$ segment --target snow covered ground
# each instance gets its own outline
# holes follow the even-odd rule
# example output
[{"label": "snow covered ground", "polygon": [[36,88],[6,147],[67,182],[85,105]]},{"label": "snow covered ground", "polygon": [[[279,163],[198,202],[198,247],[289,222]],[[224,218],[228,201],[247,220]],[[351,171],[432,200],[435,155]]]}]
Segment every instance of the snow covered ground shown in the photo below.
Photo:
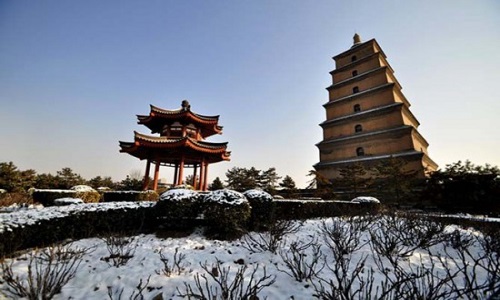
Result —
[{"label": "snow covered ground", "polygon": [[[286,235],[279,241],[276,253],[259,250],[255,243],[262,242],[270,236],[253,232],[237,240],[231,241],[208,240],[199,229],[185,237],[161,237],[151,234],[119,239],[107,239],[93,238],[76,241],[66,245],[67,249],[87,249],[74,276],[53,299],[197,299],[194,295],[206,291],[206,282],[215,294],[216,280],[222,280],[227,275],[228,285],[234,281],[238,270],[244,271],[243,289],[248,285],[254,271],[253,284],[262,279],[258,299],[315,299],[319,290],[327,293],[331,288],[328,283],[339,286],[338,280],[348,280],[358,274],[351,288],[352,294],[362,284],[360,280],[373,281],[372,296],[389,280],[395,281],[394,264],[376,252],[372,233],[384,234],[385,219],[375,219],[356,227],[350,220],[330,219],[310,220],[303,223],[295,222],[295,226],[301,226],[298,231]],[[416,248],[397,260],[398,268],[412,275],[415,282],[431,282],[437,285],[441,277],[446,284],[440,287],[438,291],[445,291],[453,284],[458,287],[465,287],[464,278],[472,274],[478,283],[486,282],[498,268],[498,263],[490,268],[490,273],[481,265],[474,266],[474,258],[478,258],[485,254],[481,242],[483,238],[481,233],[470,229],[464,229],[453,225],[445,227],[441,234],[454,234],[454,240],[461,244],[467,243],[466,248],[454,248],[453,239],[433,243],[428,249]],[[325,236],[325,228],[335,232],[356,232],[357,246],[349,253],[340,256],[347,270],[339,271],[342,267],[332,247],[332,240]],[[4,266],[9,266],[15,276],[19,276],[19,283],[26,277],[31,255],[40,256],[40,249],[38,253],[28,252],[14,259],[6,259]],[[0,214],[3,229],[11,225],[5,220],[10,216],[18,220],[26,218],[28,210],[20,210],[16,213]],[[47,214],[59,216],[77,209],[79,204],[66,207],[51,207]],[[308,278],[297,280],[294,272],[312,270],[314,274]],[[3,279],[0,288],[8,299],[17,297],[6,292],[7,282]],[[446,281],[447,271],[458,275],[451,281]],[[129,203],[105,204],[111,207],[133,205]],[[468,249],[464,261],[460,260],[462,249]],[[89,204],[86,209],[100,209]],[[47,266],[46,259],[41,263],[43,269]],[[497,262],[499,255],[490,253]],[[296,264],[295,271],[287,265]],[[113,251],[124,258],[114,257]],[[399,254],[412,247],[406,246]],[[498,286],[498,277],[492,281]],[[353,298],[363,298],[360,293]],[[346,234],[341,240],[350,239]],[[488,295],[480,294],[479,298],[484,298]],[[196,287],[197,279],[201,288]],[[152,205],[147,202],[139,205]],[[193,294],[191,298],[185,295]]]}]

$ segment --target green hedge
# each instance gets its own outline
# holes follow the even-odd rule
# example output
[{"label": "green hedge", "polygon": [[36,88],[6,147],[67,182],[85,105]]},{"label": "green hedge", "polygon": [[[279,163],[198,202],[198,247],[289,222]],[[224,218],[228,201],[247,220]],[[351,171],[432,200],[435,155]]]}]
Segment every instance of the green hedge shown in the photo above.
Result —
[{"label": "green hedge", "polygon": [[122,202],[149,201],[158,201],[159,196],[156,192],[152,191],[107,191],[102,193],[102,202]]},{"label": "green hedge", "polygon": [[204,204],[204,217],[208,225],[208,234],[213,237],[227,239],[237,238],[245,232],[244,228],[251,214],[251,208],[248,201],[244,195],[238,192],[231,190],[224,189],[222,190],[212,191],[205,196],[203,200]]},{"label": "green hedge", "polygon": [[[241,194],[233,191],[221,190],[204,195],[200,193],[193,192],[196,199],[185,199],[186,202],[162,201],[151,207],[119,208],[100,211],[76,211],[68,216],[46,220],[40,220],[36,224],[13,227],[0,233],[0,256],[8,255],[16,250],[32,247],[39,247],[70,238],[75,239],[97,236],[114,232],[135,234],[141,232],[151,232],[157,230],[161,224],[165,228],[176,229],[180,218],[184,218],[181,223],[188,228],[200,225],[206,225],[208,234],[213,237],[224,238],[232,238],[237,237],[245,231],[244,227],[266,220],[281,219],[302,219],[372,213],[377,213],[380,205],[365,203],[360,204],[338,201],[288,200],[279,200],[271,201],[274,211],[274,216],[269,215],[262,205],[261,209],[256,204],[251,208],[247,199]],[[205,220],[196,219],[201,211],[204,215]],[[137,197],[141,193],[127,193]],[[123,195],[125,193],[111,193],[110,195]]]},{"label": "green hedge", "polygon": [[61,198],[78,198],[82,199],[86,203],[95,203],[100,201],[101,195],[96,191],[84,191],[86,192],[71,190],[61,190],[39,189],[35,189],[32,193],[33,200],[45,206],[50,206],[54,205],[54,200]]},{"label": "green hedge", "polygon": [[32,247],[41,247],[49,245],[56,242],[68,239],[79,239],[104,235],[111,233],[136,234],[143,232],[152,232],[157,226],[156,220],[153,207],[139,207],[135,208],[121,208],[112,210],[98,211],[82,211],[63,217],[47,219],[41,220],[34,224],[12,227],[0,233],[0,257],[11,254],[15,251]]},{"label": "green hedge", "polygon": [[197,192],[192,190],[180,189],[172,189],[163,193],[155,206],[155,212],[162,221],[163,224],[170,228],[175,227],[180,228],[192,226],[192,221],[198,218],[203,212],[203,194]]},{"label": "green hedge", "polygon": [[275,214],[276,206],[272,195],[262,190],[255,189],[253,190],[248,190],[243,193],[248,200],[251,207],[251,214],[250,218],[249,223],[250,230],[266,230],[272,224],[275,219]]}]

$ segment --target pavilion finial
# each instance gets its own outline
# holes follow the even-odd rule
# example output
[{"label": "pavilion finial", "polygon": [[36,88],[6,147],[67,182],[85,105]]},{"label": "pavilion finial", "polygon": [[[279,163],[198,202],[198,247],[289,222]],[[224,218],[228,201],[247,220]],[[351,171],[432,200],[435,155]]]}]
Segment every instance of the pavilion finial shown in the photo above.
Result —
[{"label": "pavilion finial", "polygon": [[357,33],[356,32],[353,38],[353,45],[355,45],[361,43],[361,38],[359,34]]},{"label": "pavilion finial", "polygon": [[188,100],[183,100],[181,104],[182,109],[185,110],[190,110],[190,105]]}]

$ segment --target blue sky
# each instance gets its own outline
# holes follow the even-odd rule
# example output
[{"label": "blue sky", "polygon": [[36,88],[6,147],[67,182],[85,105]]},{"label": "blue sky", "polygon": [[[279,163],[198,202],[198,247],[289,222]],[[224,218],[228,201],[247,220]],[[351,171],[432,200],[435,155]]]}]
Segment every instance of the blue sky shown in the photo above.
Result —
[{"label": "blue sky", "polygon": [[[315,143],[321,141],[322,132],[318,124],[325,120],[324,103],[328,101],[326,87],[332,83],[329,73],[335,67],[331,57],[349,48],[355,31],[365,40],[376,38],[386,54],[421,126],[419,130],[430,144],[429,155],[441,166],[459,160],[470,159],[473,163],[500,165],[500,139],[498,134],[500,49],[500,1],[435,1],[325,1],[272,0],[235,1],[14,1],[0,0],[0,161],[12,161],[21,169],[33,168],[40,173],[54,172],[68,166],[88,179],[98,175],[120,180],[135,170],[144,171],[145,163],[119,152],[118,140],[133,141],[133,130],[149,134],[145,127],[136,124],[136,114],[148,114],[150,104],[169,109],[179,108],[182,99],[189,99],[193,111],[208,115],[219,114],[224,133],[208,140],[216,142],[228,141],[233,160],[212,165],[209,170],[210,181],[234,166],[264,169],[275,167],[280,175],[290,175],[300,187],[306,186],[306,174],[320,158]],[[161,175],[171,181],[171,172],[165,168]]]}]

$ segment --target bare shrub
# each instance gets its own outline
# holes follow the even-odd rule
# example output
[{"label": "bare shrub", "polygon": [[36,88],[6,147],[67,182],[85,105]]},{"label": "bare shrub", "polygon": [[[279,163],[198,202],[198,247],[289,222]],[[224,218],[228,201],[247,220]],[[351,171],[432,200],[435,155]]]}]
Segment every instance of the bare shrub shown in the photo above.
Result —
[{"label": "bare shrub", "polygon": [[472,235],[468,234],[463,234],[460,230],[456,229],[455,230],[451,232],[446,234],[444,239],[445,245],[452,247],[454,249],[459,249],[464,247],[468,247],[472,245],[474,241],[474,237]]},{"label": "bare shrub", "polygon": [[163,268],[160,270],[154,271],[159,275],[163,274],[168,277],[169,277],[173,274],[171,273],[176,273],[177,275],[181,275],[185,268],[183,262],[186,257],[186,255],[178,252],[178,248],[176,248],[172,259],[169,258],[164,255],[161,250],[159,252],[160,258],[163,264]]},{"label": "bare shrub", "polygon": [[488,293],[492,292],[492,295],[496,293],[496,297],[500,298],[500,231],[493,231],[484,235],[483,239],[479,239],[479,243],[483,252],[485,253],[483,261],[481,263],[482,268],[487,272],[488,280],[487,284],[486,289]]},{"label": "bare shrub", "polygon": [[275,281],[275,276],[268,275],[264,266],[262,277],[257,277],[258,266],[252,270],[250,274],[245,274],[248,268],[246,265],[238,268],[232,280],[229,277],[231,267],[223,268],[221,261],[217,261],[214,267],[206,263],[200,265],[207,274],[201,274],[197,273],[194,277],[195,281],[195,288],[184,282],[184,291],[177,289],[179,297],[191,299],[230,300],[249,300],[258,299],[258,295],[264,288],[272,285]]},{"label": "bare shrub", "polygon": [[369,227],[368,223],[347,223],[338,218],[333,218],[330,225],[326,222],[322,222],[320,226],[319,231],[325,244],[331,252],[333,258],[332,261],[326,261],[325,266],[329,273],[321,276],[316,275],[318,281],[312,283],[317,297],[321,299],[357,299],[362,292],[368,287],[373,280],[373,272],[363,275],[368,255],[361,255],[355,258],[353,254],[367,243],[361,241],[362,229]]},{"label": "bare shrub", "polygon": [[377,254],[382,255],[387,258],[394,267],[397,267],[398,259],[408,257],[414,253],[417,249],[426,249],[447,239],[444,233],[444,225],[424,218],[416,218],[413,216],[399,217],[394,214],[389,214],[380,219],[377,227],[370,231],[371,241],[370,245]]},{"label": "bare shrub", "polygon": [[317,275],[324,267],[324,259],[322,251],[320,250],[321,246],[314,239],[305,244],[297,241],[291,243],[289,249],[279,251],[279,255],[289,270],[282,270],[278,268],[279,271],[283,272],[292,277],[299,282],[306,280],[310,280]]},{"label": "bare shrub", "polygon": [[344,300],[351,299],[359,299],[359,295],[366,289],[373,280],[373,275],[366,280],[363,274],[365,267],[367,256],[362,256],[353,262],[352,257],[353,256],[347,255],[339,261],[329,262],[325,263],[330,272],[330,275],[320,276],[317,275],[318,281],[312,282],[315,290],[316,297],[326,300],[340,299]]},{"label": "bare shrub", "polygon": [[[143,300],[145,299],[143,293],[143,292],[147,287],[149,283],[151,276],[149,276],[143,286],[143,279],[140,279],[139,283],[136,287],[136,288],[128,298],[130,300]],[[121,300],[123,295],[124,289],[125,288],[119,289],[121,290],[115,289],[112,288],[114,287],[108,287],[108,296],[110,300]]]},{"label": "bare shrub", "polygon": [[12,193],[6,193],[0,194],[0,207],[4,207],[13,205],[15,204],[27,206],[33,204],[34,204],[34,202],[32,198],[28,193],[20,192],[16,192]]},{"label": "bare shrub", "polygon": [[443,223],[433,221],[426,217],[417,216],[413,215],[406,215],[406,217],[402,219],[401,232],[402,240],[405,245],[409,247],[413,247],[413,250],[420,248],[422,249],[430,247],[437,244],[441,242],[445,239],[443,231],[445,227]]},{"label": "bare shrub", "polygon": [[111,235],[103,238],[107,248],[109,256],[100,259],[105,261],[112,266],[119,267],[124,265],[134,256],[137,245],[135,241],[135,237],[131,237],[115,236]]},{"label": "bare shrub", "polygon": [[290,220],[277,220],[271,224],[268,231],[262,232],[257,232],[254,234],[248,234],[243,237],[243,242],[242,246],[246,249],[250,251],[258,252],[269,251],[276,254],[278,249],[283,245],[285,236],[291,234],[298,232],[302,226],[302,222]]},{"label": "bare shrub", "polygon": [[[488,295],[491,295],[500,289],[500,264],[498,254],[491,251],[486,245],[488,240],[475,235],[462,233],[468,243],[461,244],[457,244],[450,249],[443,245],[441,252],[437,253],[443,267],[447,274],[454,272],[457,273],[456,279],[452,281],[450,285],[459,297],[471,299],[481,299]],[[486,271],[486,276],[482,278],[477,277],[481,270]],[[475,247],[479,247],[479,251],[474,251]],[[456,234],[451,237],[456,238]],[[442,258],[439,254],[444,254]],[[454,268],[447,267],[452,265]]]},{"label": "bare shrub", "polygon": [[[330,249],[334,255],[335,259],[341,259],[342,255],[350,254],[364,246],[369,241],[362,243],[361,240],[362,228],[365,228],[365,224],[354,222],[345,222],[338,218],[331,218],[331,225],[326,221],[322,221],[319,229],[325,243]],[[352,221],[353,219],[349,217],[348,221]]]},{"label": "bare shrub", "polygon": [[71,248],[71,245],[57,245],[33,252],[28,255],[27,274],[23,272],[20,274],[14,274],[12,261],[9,265],[4,260],[1,265],[2,269],[2,280],[7,284],[3,291],[14,298],[20,298],[24,297],[31,300],[47,299],[51,299],[61,291],[62,287],[68,283],[75,275],[82,261],[83,256],[93,250],[93,248]]}]

